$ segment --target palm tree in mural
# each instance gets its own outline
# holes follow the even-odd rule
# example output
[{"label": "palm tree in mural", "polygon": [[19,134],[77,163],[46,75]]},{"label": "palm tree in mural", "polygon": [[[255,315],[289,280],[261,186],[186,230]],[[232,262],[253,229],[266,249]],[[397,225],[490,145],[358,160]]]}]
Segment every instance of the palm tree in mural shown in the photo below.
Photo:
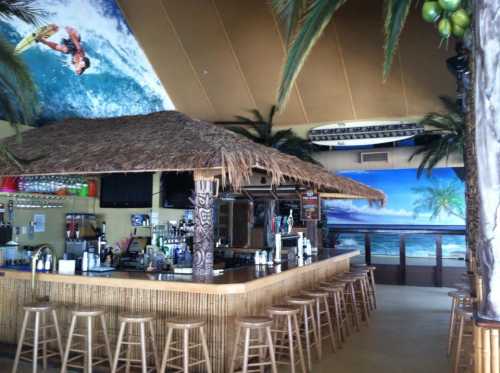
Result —
[{"label": "palm tree in mural", "polygon": [[[27,67],[23,62],[14,52],[14,47],[7,42],[0,34],[0,112],[15,130],[20,141],[19,124],[30,124],[35,116],[37,108],[37,98],[36,87],[32,79]],[[0,3],[0,20],[4,20],[8,21],[12,18],[17,18],[27,23],[36,25],[41,17],[43,17],[44,12],[37,8],[32,0],[2,0]],[[21,168],[22,161],[9,152],[6,147],[0,145],[0,155],[12,161]]]},{"label": "palm tree in mural", "polygon": [[292,155],[309,162],[317,164],[312,155],[314,147],[309,141],[297,135],[292,129],[288,129],[273,131],[273,121],[277,110],[277,106],[272,106],[267,118],[255,109],[250,111],[254,118],[239,116],[234,117],[239,120],[236,124],[248,126],[251,128],[247,128],[240,126],[234,126],[227,128],[232,131],[248,138],[257,143],[274,148],[284,153]]},{"label": "palm tree in mural", "polygon": [[[281,108],[286,102],[292,87],[303,65],[314,46],[326,28],[331,23],[335,12],[348,0],[272,0],[272,5],[283,24],[285,32],[285,39],[288,45],[288,49],[278,93],[277,105]],[[383,78],[386,79],[390,71],[394,55],[398,44],[399,38],[405,24],[411,6],[415,0],[384,0],[385,22],[384,26],[385,34],[385,61],[383,67]]]},{"label": "palm tree in mural", "polygon": [[461,219],[465,219],[465,204],[461,187],[457,182],[444,183],[440,183],[433,179],[432,181],[432,185],[424,187],[412,188],[413,192],[418,195],[418,199],[413,202],[413,212],[415,217],[422,213],[431,213],[429,220],[433,220],[440,216],[453,216]]},{"label": "palm tree in mural", "polygon": [[[417,169],[417,176],[420,177],[426,169],[429,175],[432,173],[432,169],[441,161],[446,160],[453,154],[458,154],[463,157],[464,150],[466,127],[466,118],[456,101],[449,97],[445,96],[439,97],[449,113],[443,114],[433,112],[428,114],[422,119],[421,124],[432,127],[439,131],[439,135],[414,151],[409,160],[411,161],[415,156],[422,155],[423,157]],[[463,182],[465,179],[465,175],[462,168],[454,168],[456,174]]]}]

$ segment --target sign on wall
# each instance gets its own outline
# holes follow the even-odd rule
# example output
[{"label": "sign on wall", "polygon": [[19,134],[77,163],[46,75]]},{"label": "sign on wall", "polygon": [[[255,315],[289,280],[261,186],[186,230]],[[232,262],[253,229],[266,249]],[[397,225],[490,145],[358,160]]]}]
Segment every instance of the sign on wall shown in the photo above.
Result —
[{"label": "sign on wall", "polygon": [[318,194],[312,191],[308,191],[303,193],[301,197],[301,221],[320,220],[320,199]]}]

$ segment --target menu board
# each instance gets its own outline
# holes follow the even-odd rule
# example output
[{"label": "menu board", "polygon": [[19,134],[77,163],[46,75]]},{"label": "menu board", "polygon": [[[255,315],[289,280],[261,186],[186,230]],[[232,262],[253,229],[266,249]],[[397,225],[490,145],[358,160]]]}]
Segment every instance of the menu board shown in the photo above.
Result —
[{"label": "menu board", "polygon": [[303,193],[301,197],[301,220],[305,221],[316,220],[320,220],[320,199],[318,194],[312,191],[308,191]]}]

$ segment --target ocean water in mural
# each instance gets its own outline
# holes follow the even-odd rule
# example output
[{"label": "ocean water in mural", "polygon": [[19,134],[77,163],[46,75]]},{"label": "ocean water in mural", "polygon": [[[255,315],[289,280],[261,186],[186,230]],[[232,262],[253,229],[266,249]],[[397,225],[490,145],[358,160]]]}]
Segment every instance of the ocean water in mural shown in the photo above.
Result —
[{"label": "ocean water in mural", "polygon": [[43,22],[49,29],[41,30],[15,19],[0,23],[0,32],[14,47],[27,36],[39,30],[38,40],[19,46],[19,54],[27,64],[38,87],[41,108],[40,123],[71,117],[105,117],[125,115],[142,114],[174,108],[173,104],[127,24],[115,0],[39,0],[36,5],[48,13]]},{"label": "ocean water in mural", "polygon": [[[464,184],[452,168],[440,168],[433,171],[432,176],[424,175],[418,179],[414,169],[392,170],[346,171],[338,174],[349,177],[377,189],[384,191],[388,198],[386,206],[379,208],[361,200],[349,201],[327,201],[325,205],[328,224],[332,226],[337,225],[359,225],[376,227],[380,225],[403,226],[426,225],[437,226],[465,226],[465,195]],[[406,252],[409,257],[435,257],[435,236],[413,234],[406,237]],[[385,256],[399,256],[399,234],[371,234],[372,255]],[[463,258],[465,254],[465,236],[448,235],[443,237],[443,258]],[[364,236],[360,234],[344,234],[339,235],[337,242],[337,248],[364,248]]]}]

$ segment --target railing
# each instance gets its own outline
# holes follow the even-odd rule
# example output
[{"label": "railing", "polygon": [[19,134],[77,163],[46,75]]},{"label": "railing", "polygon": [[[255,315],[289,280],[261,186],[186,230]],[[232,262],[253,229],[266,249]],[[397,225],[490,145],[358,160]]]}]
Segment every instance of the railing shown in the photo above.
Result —
[{"label": "railing", "polygon": [[[379,264],[387,267],[392,266],[393,271],[397,270],[400,285],[406,283],[407,270],[408,266],[417,267],[434,267],[435,286],[443,286],[443,267],[459,267],[461,271],[465,265],[466,258],[465,243],[465,226],[436,226],[372,225],[329,225],[326,245],[338,249],[347,248],[343,242],[338,240],[344,235],[350,235],[349,240],[352,245],[357,245],[365,257],[360,259],[368,264]],[[443,240],[448,241],[452,239],[456,242],[447,246],[455,247],[455,251],[443,250]],[[385,240],[389,241],[389,249],[381,249],[381,242]],[[419,250],[414,249],[420,242],[424,247]],[[464,238],[457,239],[458,235]],[[410,250],[407,249],[410,242]]]}]

